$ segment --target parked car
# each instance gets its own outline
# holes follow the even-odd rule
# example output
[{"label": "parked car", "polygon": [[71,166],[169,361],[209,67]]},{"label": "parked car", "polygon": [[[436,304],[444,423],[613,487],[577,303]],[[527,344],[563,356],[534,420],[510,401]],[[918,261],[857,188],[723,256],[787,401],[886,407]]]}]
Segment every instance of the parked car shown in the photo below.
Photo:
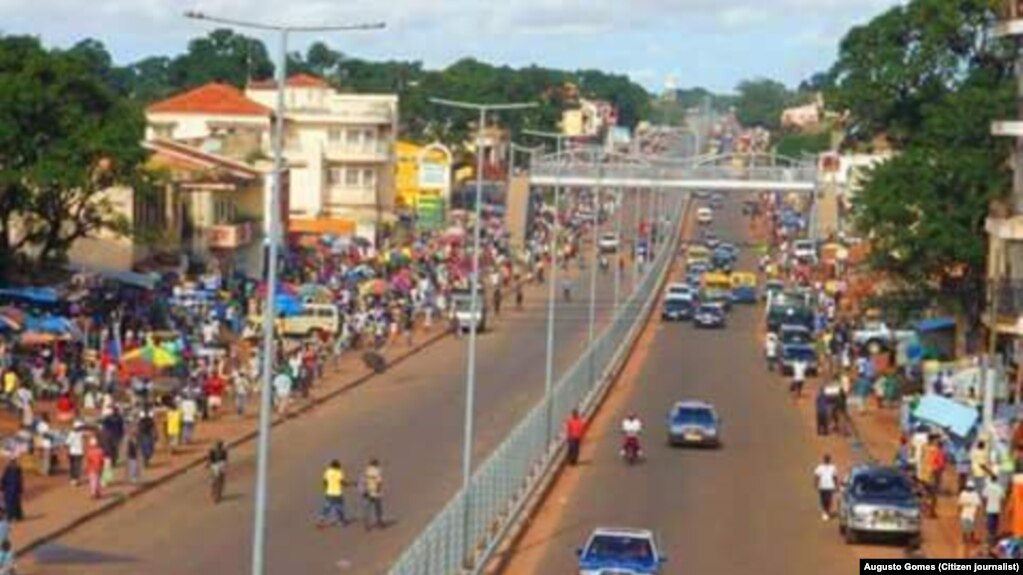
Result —
[{"label": "parked car", "polygon": [[909,546],[919,547],[921,535],[921,521],[920,502],[909,479],[898,468],[870,465],[864,465],[853,468],[843,482],[839,503],[838,521],[840,532],[849,544],[858,543],[864,534],[896,536],[906,539]]},{"label": "parked car", "polygon": [[700,224],[704,225],[708,225],[713,223],[714,217],[713,213],[713,209],[709,207],[704,206],[697,209],[697,220]]},{"label": "parked car", "polygon": [[867,322],[859,329],[853,331],[851,338],[854,345],[862,347],[874,354],[886,349],[890,349],[901,341],[912,339],[917,334],[912,330],[903,330],[893,329],[883,322]]},{"label": "parked car", "polygon": [[720,447],[721,443],[720,425],[721,421],[713,405],[702,401],[680,401],[674,405],[668,415],[668,443],[673,446],[697,446]]},{"label": "parked car", "polygon": [[663,573],[662,568],[667,559],[659,550],[653,532],[649,530],[626,528],[595,528],[584,546],[576,551],[579,558],[579,575],[658,575]]},{"label": "parked car", "polygon": [[792,249],[793,256],[799,261],[805,263],[813,264],[817,262],[818,256],[816,243],[812,240],[808,239],[801,239],[793,242]]},{"label": "parked car", "polygon": [[726,312],[722,303],[701,303],[694,313],[693,318],[694,326],[701,328],[722,328],[726,327]]},{"label": "parked car", "polygon": [[666,297],[677,296],[694,296],[695,290],[687,283],[674,282],[667,285],[665,295]]}]

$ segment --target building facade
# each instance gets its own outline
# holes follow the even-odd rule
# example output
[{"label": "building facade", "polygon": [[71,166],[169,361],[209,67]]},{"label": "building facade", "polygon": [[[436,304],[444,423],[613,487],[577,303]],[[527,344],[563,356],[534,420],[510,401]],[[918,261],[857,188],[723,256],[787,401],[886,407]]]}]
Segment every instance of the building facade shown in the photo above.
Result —
[{"label": "building facade", "polygon": [[435,143],[425,146],[405,141],[399,141],[396,145],[396,166],[395,183],[397,211],[412,217],[419,229],[435,229],[443,226],[447,208],[450,204],[453,156],[450,150],[441,144]]},{"label": "building facade", "polygon": [[[338,235],[357,235],[373,241],[385,225],[394,221],[395,195],[395,145],[398,128],[398,100],[396,95],[347,94],[336,91],[323,79],[303,74],[290,77],[284,86],[285,120],[284,153],[290,169],[291,184],[289,230],[293,233],[330,233]],[[278,87],[272,82],[250,84],[244,93],[250,100],[266,107],[275,106]]]},{"label": "building facade", "polygon": [[[993,135],[1014,138],[1015,144],[1012,159],[1014,170],[1013,190],[1006,201],[993,206],[985,225],[989,240],[988,245],[989,312],[985,316],[988,327],[994,330],[995,338],[1002,337],[1016,341],[1012,348],[1017,347],[1023,336],[1023,120],[1017,118],[993,123],[992,129]],[[1023,0],[1004,0],[1002,20],[993,31],[995,35],[1009,38],[1018,45],[1023,37]],[[1017,361],[1021,354],[1015,353]]]}]

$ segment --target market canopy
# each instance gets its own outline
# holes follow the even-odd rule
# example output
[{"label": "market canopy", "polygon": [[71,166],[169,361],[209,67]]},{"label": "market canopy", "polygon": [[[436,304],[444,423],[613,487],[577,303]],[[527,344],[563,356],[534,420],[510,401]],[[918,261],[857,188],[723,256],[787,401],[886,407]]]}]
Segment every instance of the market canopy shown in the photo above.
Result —
[{"label": "market canopy", "polygon": [[27,288],[0,288],[0,298],[25,301],[27,302],[41,304],[56,304],[59,300],[59,294],[54,288],[43,288],[29,287]]},{"label": "market canopy", "polygon": [[961,438],[967,437],[975,426],[979,415],[976,409],[957,401],[933,394],[928,394],[921,399],[913,415],[920,420],[940,427]]}]

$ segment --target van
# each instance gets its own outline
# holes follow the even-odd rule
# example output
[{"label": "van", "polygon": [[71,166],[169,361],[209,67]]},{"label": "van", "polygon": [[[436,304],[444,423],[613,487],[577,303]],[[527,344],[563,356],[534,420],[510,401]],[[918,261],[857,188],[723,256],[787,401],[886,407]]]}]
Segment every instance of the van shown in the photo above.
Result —
[{"label": "van", "polygon": [[[332,304],[306,302],[302,304],[300,313],[278,319],[276,329],[279,335],[295,337],[309,337],[323,334],[336,335],[341,331],[342,320],[341,315],[336,305]],[[250,322],[261,325],[262,318],[257,316],[250,318]]]}]

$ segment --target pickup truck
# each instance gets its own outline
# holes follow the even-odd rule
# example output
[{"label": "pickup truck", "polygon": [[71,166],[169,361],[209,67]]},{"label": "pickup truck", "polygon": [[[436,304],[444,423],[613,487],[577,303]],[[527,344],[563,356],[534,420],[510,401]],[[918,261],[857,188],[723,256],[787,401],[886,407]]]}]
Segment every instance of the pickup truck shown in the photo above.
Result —
[{"label": "pickup truck", "polygon": [[901,330],[893,329],[883,322],[871,322],[852,332],[851,340],[854,345],[865,348],[872,354],[885,350],[891,349],[901,341],[912,339],[917,334],[912,330]]},{"label": "pickup truck", "polygon": [[478,333],[486,332],[488,310],[486,304],[487,300],[485,289],[479,288],[478,293],[479,300],[474,314],[470,289],[453,290],[451,296],[451,319],[456,329],[461,332],[470,332],[474,323]]}]

